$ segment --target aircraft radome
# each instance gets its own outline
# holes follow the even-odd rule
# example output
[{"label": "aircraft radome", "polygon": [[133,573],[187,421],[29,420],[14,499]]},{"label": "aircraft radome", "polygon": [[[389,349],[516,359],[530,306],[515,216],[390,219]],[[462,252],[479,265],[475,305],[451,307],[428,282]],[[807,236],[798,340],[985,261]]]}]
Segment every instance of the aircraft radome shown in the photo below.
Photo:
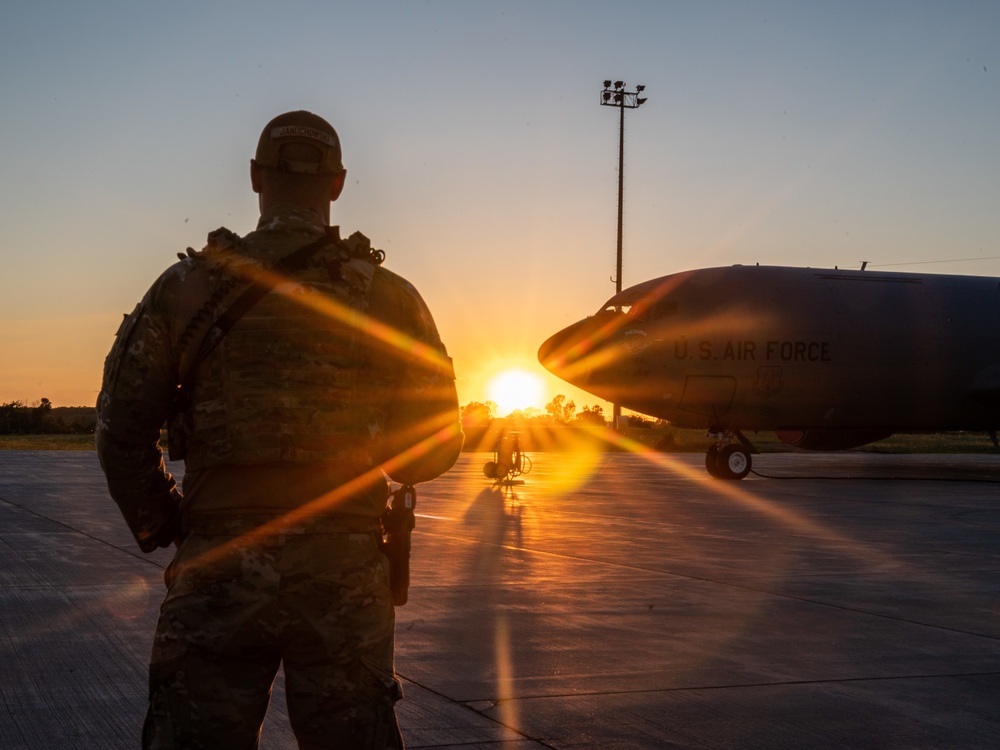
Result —
[{"label": "aircraft radome", "polygon": [[859,446],[899,432],[966,430],[989,432],[995,444],[1000,420],[1000,278],[758,266],[737,266],[687,271],[647,281],[617,293],[597,313],[558,332],[541,345],[537,358],[546,369],[579,388],[630,410],[666,420],[679,427],[707,429],[716,438],[705,459],[710,475],[737,480],[750,472],[752,445],[745,433],[774,430],[783,441],[808,449],[835,450]]}]

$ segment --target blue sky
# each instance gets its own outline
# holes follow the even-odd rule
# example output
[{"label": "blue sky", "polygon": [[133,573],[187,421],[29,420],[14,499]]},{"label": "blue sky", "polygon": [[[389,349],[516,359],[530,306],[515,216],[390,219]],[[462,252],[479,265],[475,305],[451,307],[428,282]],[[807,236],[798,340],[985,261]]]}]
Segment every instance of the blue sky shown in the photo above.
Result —
[{"label": "blue sky", "polygon": [[256,201],[248,186],[248,163],[263,123],[285,109],[309,108],[333,122],[343,138],[349,184],[332,217],[347,233],[360,229],[388,253],[387,265],[413,281],[430,305],[458,369],[460,401],[483,400],[490,376],[516,365],[546,377],[547,395],[564,392],[581,404],[595,401],[544,374],[533,358],[540,341],[559,328],[594,311],[614,292],[618,112],[598,105],[605,78],[645,84],[648,103],[626,115],[624,285],[688,268],[739,263],[855,267],[864,261],[887,270],[1000,275],[1000,3],[974,2],[336,2],[7,2],[0,34],[0,206],[0,253],[0,401],[50,399],[58,405],[93,404],[100,384],[100,368],[118,322],[178,251],[203,244],[206,233],[222,224],[244,234],[256,224]]}]

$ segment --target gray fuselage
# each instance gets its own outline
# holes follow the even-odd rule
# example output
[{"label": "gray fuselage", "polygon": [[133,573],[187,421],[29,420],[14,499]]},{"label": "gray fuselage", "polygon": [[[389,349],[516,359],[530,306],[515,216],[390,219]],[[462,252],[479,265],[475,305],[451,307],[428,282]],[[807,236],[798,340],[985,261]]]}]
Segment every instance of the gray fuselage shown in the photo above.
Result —
[{"label": "gray fuselage", "polygon": [[681,272],[635,285],[610,299],[597,314],[558,332],[541,346],[538,359],[551,372],[588,392],[629,409],[666,420],[678,426],[734,430],[875,430],[879,431],[994,430],[1000,423],[1000,279],[980,277],[750,266],[737,266]]}]

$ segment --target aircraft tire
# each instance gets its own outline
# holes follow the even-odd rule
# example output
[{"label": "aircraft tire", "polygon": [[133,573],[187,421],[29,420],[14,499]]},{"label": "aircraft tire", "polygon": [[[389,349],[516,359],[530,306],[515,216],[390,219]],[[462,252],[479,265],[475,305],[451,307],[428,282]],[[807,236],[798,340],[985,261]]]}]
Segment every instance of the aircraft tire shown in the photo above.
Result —
[{"label": "aircraft tire", "polygon": [[740,480],[748,474],[751,468],[751,458],[748,452],[740,445],[728,445],[721,450],[716,461],[716,468],[721,478],[729,480]]},{"label": "aircraft tire", "polygon": [[485,476],[489,478],[494,479],[498,478],[497,475],[497,466],[496,462],[490,461],[484,465],[483,471]]},{"label": "aircraft tire", "polygon": [[705,462],[706,469],[710,476],[714,478],[722,478],[719,463],[720,455],[722,450],[722,446],[716,443],[709,446],[706,453]]}]

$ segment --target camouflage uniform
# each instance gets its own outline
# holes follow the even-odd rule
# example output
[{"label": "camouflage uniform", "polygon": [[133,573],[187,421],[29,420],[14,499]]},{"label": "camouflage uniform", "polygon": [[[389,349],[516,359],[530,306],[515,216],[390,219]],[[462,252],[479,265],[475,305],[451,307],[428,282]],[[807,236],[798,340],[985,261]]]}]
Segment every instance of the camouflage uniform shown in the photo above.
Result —
[{"label": "camouflage uniform", "polygon": [[[274,263],[324,234],[322,217],[302,207],[282,206],[263,214],[255,232],[242,239],[222,229],[212,234],[204,251],[191,252],[162,275],[122,325],[106,362],[98,409],[97,449],[112,494],[143,551],[180,543],[166,576],[168,588],[155,636],[150,669],[150,704],[142,741],[147,748],[255,748],[276,670],[283,661],[290,720],[302,747],[401,748],[392,704],[402,695],[393,671],[394,612],[388,584],[388,562],[378,547],[378,519],[385,507],[389,487],[381,471],[406,485],[431,479],[451,467],[461,446],[454,375],[427,308],[412,285],[373,262],[366,238],[358,234],[323,246],[293,278],[273,279]],[[273,287],[198,365],[194,388],[176,424],[186,434],[186,467],[182,497],[164,466],[157,441],[181,381],[210,325],[246,287],[248,278]]]}]

